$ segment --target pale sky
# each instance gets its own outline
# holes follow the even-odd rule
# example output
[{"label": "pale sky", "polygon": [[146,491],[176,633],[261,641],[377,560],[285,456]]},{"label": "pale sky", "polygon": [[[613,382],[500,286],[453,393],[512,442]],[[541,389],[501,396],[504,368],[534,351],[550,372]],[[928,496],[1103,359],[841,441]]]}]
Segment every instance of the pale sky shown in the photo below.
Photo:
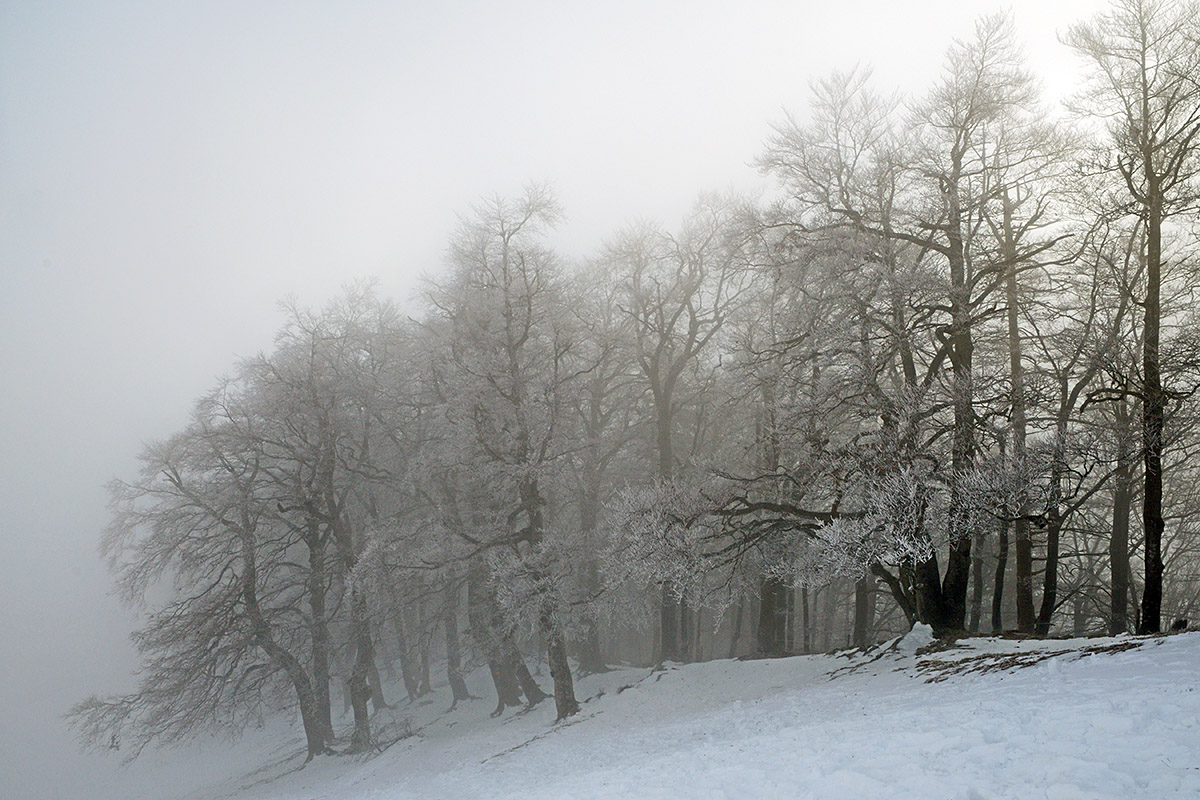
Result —
[{"label": "pale sky", "polygon": [[377,275],[385,292],[403,299],[420,274],[437,270],[456,215],[484,194],[515,194],[527,180],[550,181],[569,217],[554,239],[568,257],[583,258],[624,223],[644,217],[674,224],[704,189],[756,191],[764,185],[750,164],[785,107],[803,116],[809,79],[860,63],[873,65],[881,87],[920,90],[936,76],[952,37],[970,37],[976,16],[1011,6],[1034,68],[1055,94],[1071,86],[1076,63],[1055,35],[1103,6],[1096,1],[780,2],[442,2],[63,2],[0,0],[0,604],[0,785],[18,798],[123,796],[111,764],[75,755],[59,717],[76,699],[130,686],[129,616],[111,600],[95,547],[106,520],[104,483],[134,473],[141,442],[168,435],[184,423],[192,402],[241,357],[269,347],[280,318],[275,303],[289,293],[316,306],[353,278]]}]

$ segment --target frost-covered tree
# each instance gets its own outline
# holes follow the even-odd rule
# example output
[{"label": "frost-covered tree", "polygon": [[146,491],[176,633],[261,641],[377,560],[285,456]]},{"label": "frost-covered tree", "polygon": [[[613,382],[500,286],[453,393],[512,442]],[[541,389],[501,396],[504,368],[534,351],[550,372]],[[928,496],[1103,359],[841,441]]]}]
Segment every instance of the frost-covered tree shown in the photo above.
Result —
[{"label": "frost-covered tree", "polygon": [[114,517],[103,542],[123,600],[136,606],[153,605],[145,623],[133,638],[144,660],[138,691],[119,698],[92,698],[73,707],[70,718],[85,740],[101,747],[113,736],[133,745],[129,757],[135,757],[151,742],[173,743],[209,725],[238,731],[268,708],[283,705],[282,687],[289,686],[299,707],[307,739],[308,757],[327,752],[329,733],[305,658],[306,631],[292,622],[304,592],[304,584],[288,573],[287,555],[297,541],[292,531],[276,522],[276,508],[280,500],[266,476],[262,420],[248,407],[245,386],[230,381],[199,401],[187,429],[143,451],[141,478],[132,482],[114,482],[110,487]]},{"label": "frost-covered tree", "polygon": [[576,561],[558,527],[549,516],[551,500],[546,491],[564,469],[568,445],[561,436],[568,412],[569,392],[578,382],[570,356],[573,344],[565,311],[566,287],[556,256],[540,242],[540,234],[555,223],[562,213],[546,189],[532,186],[517,200],[494,198],[481,203],[462,223],[452,242],[450,274],[429,291],[433,318],[446,338],[448,360],[441,372],[446,419],[464,433],[457,446],[467,465],[486,474],[487,506],[504,509],[477,546],[489,551],[501,603],[510,616],[533,621],[538,632],[546,638],[558,717],[562,720],[578,711],[567,653],[567,579]]},{"label": "frost-covered tree", "polygon": [[1140,631],[1157,632],[1161,627],[1163,564],[1163,463],[1166,408],[1170,392],[1164,385],[1161,343],[1163,281],[1171,267],[1164,255],[1164,224],[1172,217],[1194,211],[1200,198],[1200,9],[1195,3],[1170,0],[1117,0],[1110,11],[1073,27],[1065,39],[1090,65],[1089,83],[1078,104],[1081,111],[1105,121],[1109,143],[1097,164],[1117,175],[1125,187],[1118,208],[1135,217],[1145,230],[1145,279],[1140,392],[1142,404],[1143,522],[1145,545],[1145,586],[1142,601]]},{"label": "frost-covered tree", "polygon": [[[733,311],[742,290],[744,270],[733,201],[713,197],[700,202],[684,224],[679,236],[670,235],[657,226],[641,226],[627,231],[607,245],[605,258],[617,275],[624,294],[619,303],[632,324],[634,350],[640,377],[650,394],[658,478],[669,483],[680,468],[676,444],[678,418],[687,392],[686,380],[706,354]],[[660,660],[678,660],[686,654],[690,622],[686,603],[679,586],[666,581],[661,588],[660,611]]]}]

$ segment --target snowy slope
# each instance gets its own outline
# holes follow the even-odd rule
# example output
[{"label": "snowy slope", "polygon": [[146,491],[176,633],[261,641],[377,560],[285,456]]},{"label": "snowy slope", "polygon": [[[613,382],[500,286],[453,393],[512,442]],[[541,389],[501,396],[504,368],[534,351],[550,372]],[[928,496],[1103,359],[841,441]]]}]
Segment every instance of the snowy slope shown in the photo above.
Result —
[{"label": "snowy slope", "polygon": [[443,694],[424,706],[386,711],[397,724],[405,717],[417,732],[368,757],[324,758],[303,767],[298,732],[262,732],[239,747],[238,764],[253,753],[264,767],[187,795],[187,799],[292,800],[296,798],[343,800],[480,797],[563,798],[765,798],[1050,798],[1060,800],[1107,798],[1200,798],[1200,633],[1145,639],[1122,638],[1045,642],[976,639],[950,650],[918,654],[919,632],[866,655],[814,656],[743,662],[720,661],[651,671],[627,669],[578,681],[584,711],[567,725],[552,726],[552,701],[528,713],[489,719],[493,703],[485,672],[476,672],[472,690],[484,697],[448,712]]}]

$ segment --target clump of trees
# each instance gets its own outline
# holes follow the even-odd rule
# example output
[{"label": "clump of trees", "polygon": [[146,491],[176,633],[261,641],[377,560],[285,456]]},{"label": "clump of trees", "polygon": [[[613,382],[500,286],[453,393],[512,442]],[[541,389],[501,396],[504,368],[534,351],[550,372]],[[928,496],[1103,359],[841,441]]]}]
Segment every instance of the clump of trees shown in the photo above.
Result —
[{"label": "clump of trees", "polygon": [[[372,746],[372,710],[387,706],[380,671],[398,670],[409,701],[430,693],[437,663],[457,704],[472,699],[463,675],[486,664],[496,693],[495,713],[552,699],[558,721],[578,712],[573,676],[617,664],[791,653],[865,644],[921,621],[942,632],[1019,630],[1025,634],[1151,632],[1200,604],[1193,463],[1200,368],[1195,316],[1200,149],[1200,12],[1190,2],[1120,0],[1064,37],[1087,64],[1089,81],[1068,117],[1047,110],[1005,14],[980,19],[973,37],[950,47],[942,76],[923,97],[895,98],[873,91],[869,72],[836,73],[815,83],[808,112],[778,124],[758,162],[779,188],[770,204],[706,195],[676,230],[643,224],[618,232],[587,264],[569,265],[546,244],[563,211],[545,186],[482,202],[462,219],[444,272],[427,284],[415,319],[361,285],[316,312],[289,305],[273,351],[248,360],[198,402],[185,429],[145,449],[139,477],[111,485],[113,521],[103,541],[122,599],[147,611],[135,641],[145,660],[139,689],[124,697],[87,699],[70,714],[85,740],[104,746],[119,737],[132,754],[214,724],[237,732],[273,708],[299,708],[310,756]],[[347,736],[334,729],[330,687],[341,681],[354,716]],[[528,663],[545,657],[553,686],[541,688]]]}]

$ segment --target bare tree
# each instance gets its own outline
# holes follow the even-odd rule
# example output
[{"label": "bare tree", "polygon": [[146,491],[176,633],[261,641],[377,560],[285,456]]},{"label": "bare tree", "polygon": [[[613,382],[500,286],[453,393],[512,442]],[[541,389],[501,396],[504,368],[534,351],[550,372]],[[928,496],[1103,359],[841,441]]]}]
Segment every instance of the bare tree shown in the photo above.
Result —
[{"label": "bare tree", "polygon": [[[670,481],[677,472],[676,427],[683,378],[721,330],[737,301],[741,288],[737,241],[731,224],[732,204],[714,200],[701,202],[686,222],[678,238],[650,225],[628,231],[608,246],[605,258],[620,272],[625,290],[624,308],[633,323],[635,352],[639,369],[651,396],[659,480]],[[660,660],[677,660],[684,656],[690,623],[688,608],[677,587],[664,582],[660,604]]]},{"label": "bare tree", "polygon": [[271,705],[277,678],[290,683],[298,702],[307,739],[308,757],[327,752],[329,736],[308,669],[296,652],[300,632],[286,623],[303,589],[285,573],[286,554],[294,539],[290,532],[273,524],[275,499],[263,479],[263,458],[257,421],[243,402],[242,387],[227,383],[198,403],[192,422],[182,433],[144,450],[142,478],[134,483],[115,482],[111,487],[115,516],[104,542],[124,601],[138,604],[159,582],[172,579],[178,591],[134,638],[145,660],[138,692],[116,699],[93,698],[72,708],[71,721],[92,744],[107,742],[111,734],[134,744],[131,759],[152,741],[175,742],[208,724],[223,721],[237,732],[263,705]]},{"label": "bare tree", "polygon": [[476,208],[472,217],[464,219],[452,245],[452,273],[445,283],[433,287],[429,295],[437,313],[446,323],[452,362],[445,374],[452,388],[445,394],[459,419],[470,426],[471,435],[464,451],[490,470],[491,491],[505,495],[499,502],[508,506],[507,526],[478,545],[512,557],[505,564],[512,571],[503,584],[511,593],[510,610],[532,613],[547,644],[559,720],[578,712],[566,649],[567,606],[562,596],[566,588],[561,576],[571,557],[559,541],[548,538],[546,480],[565,465],[560,433],[567,410],[567,387],[577,381],[567,360],[572,345],[563,320],[562,294],[565,290],[554,255],[539,242],[538,234],[557,222],[562,213],[546,188],[531,186],[518,200],[490,199]]},{"label": "bare tree", "polygon": [[1142,601],[1140,632],[1158,632],[1161,628],[1162,584],[1164,414],[1169,392],[1164,388],[1160,342],[1162,315],[1161,292],[1164,274],[1163,225],[1168,218],[1195,207],[1200,192],[1200,61],[1200,10],[1195,3],[1172,0],[1116,0],[1110,11],[1071,28],[1065,40],[1090,64],[1092,74],[1079,109],[1104,121],[1109,136],[1109,150],[1101,155],[1097,165],[1118,175],[1125,188],[1125,201],[1120,207],[1138,218],[1146,231],[1146,275],[1142,347],[1142,443],[1144,467],[1143,522],[1145,537],[1145,583]]}]

